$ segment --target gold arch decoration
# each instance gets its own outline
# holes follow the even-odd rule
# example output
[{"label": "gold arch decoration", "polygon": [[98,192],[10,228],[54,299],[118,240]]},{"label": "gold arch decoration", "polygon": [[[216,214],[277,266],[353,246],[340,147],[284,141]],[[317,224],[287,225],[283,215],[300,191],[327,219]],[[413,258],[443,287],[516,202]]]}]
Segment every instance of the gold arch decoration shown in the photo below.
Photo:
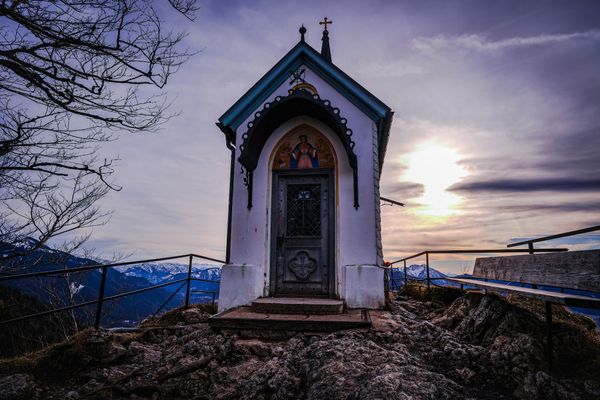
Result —
[{"label": "gold arch decoration", "polygon": [[288,92],[290,94],[297,90],[304,90],[309,92],[310,94],[315,95],[313,94],[318,94],[316,87],[311,84],[306,82],[302,82],[289,89]]},{"label": "gold arch decoration", "polygon": [[279,142],[276,148],[272,163],[272,170],[314,169],[319,168],[332,169],[336,167],[336,159],[334,150],[329,140],[321,133],[315,129],[306,125],[303,125],[288,132]]}]

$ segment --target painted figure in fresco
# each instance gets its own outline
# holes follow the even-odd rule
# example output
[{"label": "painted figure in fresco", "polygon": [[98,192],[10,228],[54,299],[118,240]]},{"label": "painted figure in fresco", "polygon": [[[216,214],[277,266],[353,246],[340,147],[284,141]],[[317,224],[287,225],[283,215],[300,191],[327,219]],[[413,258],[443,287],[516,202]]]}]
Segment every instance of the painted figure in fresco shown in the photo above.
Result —
[{"label": "painted figure in fresco", "polygon": [[323,138],[319,138],[317,144],[317,152],[319,160],[319,166],[326,168],[334,166],[334,160],[332,155],[329,149],[329,145],[325,141]]},{"label": "painted figure in fresco", "polygon": [[319,168],[319,164],[317,156],[317,149],[313,145],[309,143],[306,135],[299,135],[300,142],[294,148],[291,153],[290,162],[290,167],[293,168],[302,169]]},{"label": "painted figure in fresco", "polygon": [[277,154],[277,157],[275,161],[275,166],[276,164],[277,169],[284,169],[289,168],[290,155],[292,150],[291,145],[287,142],[285,142],[280,148]]}]

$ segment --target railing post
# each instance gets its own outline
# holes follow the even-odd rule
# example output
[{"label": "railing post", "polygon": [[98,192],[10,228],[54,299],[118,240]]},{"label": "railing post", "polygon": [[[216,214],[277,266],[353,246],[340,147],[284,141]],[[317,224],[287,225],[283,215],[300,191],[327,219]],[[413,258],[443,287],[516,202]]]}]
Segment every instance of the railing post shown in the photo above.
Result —
[{"label": "railing post", "polygon": [[[529,254],[534,254],[534,246],[533,242],[528,242],[528,246]],[[538,285],[536,284],[532,284],[531,287],[533,289],[538,289]]]},{"label": "railing post", "polygon": [[547,336],[546,341],[546,345],[547,361],[551,372],[553,368],[553,345],[552,338],[553,334],[552,327],[553,329],[552,322],[552,303],[546,301],[545,304],[546,329]]},{"label": "railing post", "polygon": [[406,260],[404,260],[404,280],[405,292],[407,289],[407,281],[408,283],[407,274],[407,267]]},{"label": "railing post", "polygon": [[394,290],[394,272],[390,266],[390,269],[384,269],[383,272],[383,291],[387,293]]},{"label": "railing post", "polygon": [[427,283],[427,288],[429,291],[430,287],[430,279],[429,262],[429,254],[427,251],[426,256],[426,265]]},{"label": "railing post", "polygon": [[99,290],[97,307],[95,319],[95,329],[99,329],[101,321],[102,313],[103,303],[105,292],[106,281],[107,273],[107,268],[105,265],[102,270],[101,280]]},{"label": "railing post", "polygon": [[186,292],[185,307],[187,308],[189,305],[190,292],[191,280],[192,264],[193,260],[193,256],[191,255],[190,254],[189,259],[188,273],[187,280],[187,287]]}]

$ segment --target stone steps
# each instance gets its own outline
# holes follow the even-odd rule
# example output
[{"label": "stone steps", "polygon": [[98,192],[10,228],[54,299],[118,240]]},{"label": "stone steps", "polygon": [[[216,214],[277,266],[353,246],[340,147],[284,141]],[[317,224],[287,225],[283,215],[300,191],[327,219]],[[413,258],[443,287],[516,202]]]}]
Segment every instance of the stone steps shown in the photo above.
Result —
[{"label": "stone steps", "polygon": [[342,300],[322,298],[305,298],[283,297],[268,297],[256,299],[252,302],[251,309],[255,312],[281,314],[308,314],[313,315],[342,314],[344,311],[344,304]]},{"label": "stone steps", "polygon": [[255,299],[251,305],[228,310],[211,317],[208,322],[213,329],[230,330],[251,337],[262,337],[266,331],[271,336],[287,332],[328,332],[347,329],[366,328],[372,326],[368,310],[344,310],[344,302],[340,300],[324,298],[273,297]]},{"label": "stone steps", "polygon": [[372,325],[368,310],[348,310],[343,313],[329,314],[283,314],[259,312],[249,307],[240,307],[225,311],[209,318],[208,323],[213,329],[231,330],[243,333],[262,331],[291,331],[314,332],[328,332],[347,329],[368,328]]}]

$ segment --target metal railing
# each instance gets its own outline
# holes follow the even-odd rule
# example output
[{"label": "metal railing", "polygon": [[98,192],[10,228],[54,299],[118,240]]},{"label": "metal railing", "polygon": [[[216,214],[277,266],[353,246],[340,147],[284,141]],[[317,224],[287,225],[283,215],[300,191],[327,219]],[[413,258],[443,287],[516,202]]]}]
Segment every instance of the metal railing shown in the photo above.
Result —
[{"label": "metal railing", "polygon": [[534,243],[572,236],[596,231],[600,231],[600,225],[587,228],[571,231],[561,233],[528,240],[518,242],[509,244],[506,246],[509,248],[515,247],[523,245],[528,245],[528,251],[532,254],[535,250],[533,246]]},{"label": "metal railing", "polygon": [[[443,280],[446,278],[430,278],[430,263],[429,254],[485,254],[508,253],[526,253],[531,254],[545,252],[564,252],[569,250],[566,248],[534,248],[533,242],[535,243],[587,233],[596,231],[600,231],[600,225],[590,227],[546,236],[512,243],[507,245],[508,248],[496,249],[463,249],[441,250],[426,250],[419,253],[390,262],[385,262],[386,270],[390,276],[386,274],[386,278],[393,288],[395,279],[393,273],[395,264],[403,262],[404,274],[404,285],[407,285],[409,280],[419,282],[426,281],[428,290],[434,280]],[[421,279],[413,277],[409,278],[407,272],[407,260],[422,257],[424,255],[426,259],[426,278]],[[510,248],[522,245],[527,245],[528,249],[512,249]],[[571,288],[564,288],[555,286],[562,290]]]},{"label": "metal railing", "polygon": [[[219,283],[219,280],[210,280],[192,277],[193,264],[194,258],[225,264],[224,261],[209,257],[195,254],[187,254],[182,255],[150,259],[104,264],[61,269],[0,276],[0,283],[14,280],[48,276],[54,276],[101,269],[102,270],[97,299],[83,302],[76,304],[10,319],[8,320],[0,321],[0,326],[71,310],[96,304],[94,326],[96,329],[100,328],[101,321],[103,313],[103,306],[105,302],[176,284],[181,284],[157,310],[153,315],[154,316],[158,314],[184,286],[186,286],[185,307],[188,307],[190,302],[190,293],[201,292],[212,293],[213,305],[217,291],[207,291],[191,290],[192,281]],[[187,277],[180,279],[109,296],[106,296],[106,283],[108,271],[110,268],[155,262],[179,259],[188,258],[188,264]]]},{"label": "metal railing", "polygon": [[[485,254],[508,253],[529,253],[530,249],[516,249],[512,250],[508,249],[452,249],[450,250],[426,250],[419,253],[390,262],[386,263],[390,277],[388,279],[394,288],[394,266],[394,265],[403,262],[404,285],[408,285],[408,280],[427,283],[428,290],[434,280],[443,280],[446,278],[430,278],[430,254]],[[425,256],[426,261],[425,265],[426,273],[426,278],[408,278],[407,269],[407,261],[416,258]],[[565,248],[549,248],[545,249],[534,249],[533,252],[564,252],[569,250]]]}]

